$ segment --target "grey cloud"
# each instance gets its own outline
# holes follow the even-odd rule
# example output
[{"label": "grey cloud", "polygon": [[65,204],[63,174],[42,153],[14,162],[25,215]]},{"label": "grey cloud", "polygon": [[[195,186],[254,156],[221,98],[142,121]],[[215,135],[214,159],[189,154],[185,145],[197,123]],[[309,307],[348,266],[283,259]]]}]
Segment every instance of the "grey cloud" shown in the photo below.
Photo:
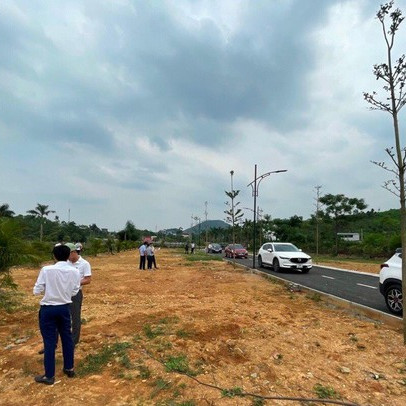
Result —
[{"label": "grey cloud", "polygon": [[[168,148],[167,142],[168,134],[162,134],[159,122],[178,119],[179,115],[192,123],[197,120],[201,125],[189,131],[174,133],[173,137],[187,137],[205,145],[208,140],[225,141],[227,136],[223,126],[239,118],[250,117],[268,121],[281,130],[293,125],[306,98],[301,91],[304,78],[312,63],[311,45],[304,39],[304,33],[310,26],[315,26],[322,20],[326,7],[333,2],[313,1],[311,8],[299,1],[288,7],[275,8],[271,2],[258,2],[255,7],[247,7],[242,29],[226,42],[215,22],[208,19],[200,21],[198,28],[192,32],[184,29],[171,14],[172,10],[141,2],[135,4],[135,14],[116,7],[113,13],[107,14],[103,5],[95,11],[90,6],[82,8],[89,18],[94,18],[99,29],[96,46],[91,55],[75,60],[60,53],[38,29],[32,39],[32,27],[25,32],[21,26],[16,26],[18,41],[5,34],[4,54],[14,49],[20,54],[28,51],[26,64],[30,56],[38,59],[39,49],[45,67],[43,74],[37,74],[26,65],[21,75],[30,80],[49,96],[49,114],[39,115],[35,112],[25,110],[25,117],[18,123],[26,131],[25,122],[33,125],[33,129],[41,137],[56,140],[67,137],[112,151],[111,134],[100,124],[100,115],[117,119],[144,129],[162,149]],[[113,71],[110,84],[97,82],[97,69],[105,62]],[[129,79],[140,86],[136,90],[118,80],[113,73],[124,67]],[[10,106],[4,117],[15,117],[24,107],[18,99],[8,101]],[[97,65],[88,67],[86,58],[95,58]],[[86,69],[94,69],[95,79],[90,76]],[[3,31],[8,34],[11,29],[3,23]],[[86,79],[78,76],[81,65]],[[292,23],[296,26],[294,31],[290,30]],[[114,86],[113,94],[109,86]]]}]

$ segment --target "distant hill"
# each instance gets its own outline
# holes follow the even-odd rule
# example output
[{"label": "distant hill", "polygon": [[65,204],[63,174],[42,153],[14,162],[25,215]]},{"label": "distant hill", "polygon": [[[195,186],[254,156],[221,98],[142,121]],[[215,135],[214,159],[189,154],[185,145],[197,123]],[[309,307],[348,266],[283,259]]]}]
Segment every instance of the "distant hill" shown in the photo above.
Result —
[{"label": "distant hill", "polygon": [[190,228],[183,230],[184,233],[188,233],[189,234],[203,232],[210,229],[215,228],[228,228],[231,226],[225,222],[221,220],[208,220],[200,223],[200,228],[199,230],[199,225],[196,225]]}]

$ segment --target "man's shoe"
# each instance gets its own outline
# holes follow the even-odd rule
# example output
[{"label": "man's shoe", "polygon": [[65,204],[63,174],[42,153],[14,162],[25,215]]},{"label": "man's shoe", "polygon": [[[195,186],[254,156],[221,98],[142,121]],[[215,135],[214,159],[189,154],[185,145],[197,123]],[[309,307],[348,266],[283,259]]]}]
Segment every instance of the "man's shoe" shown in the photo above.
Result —
[{"label": "man's shoe", "polygon": [[55,378],[47,378],[46,375],[37,375],[39,376],[35,376],[35,382],[40,383],[42,383],[48,385],[53,385],[55,381]]},{"label": "man's shoe", "polygon": [[66,375],[68,376],[66,377],[73,378],[75,377],[75,373],[74,370],[71,370],[63,369],[63,373]]}]

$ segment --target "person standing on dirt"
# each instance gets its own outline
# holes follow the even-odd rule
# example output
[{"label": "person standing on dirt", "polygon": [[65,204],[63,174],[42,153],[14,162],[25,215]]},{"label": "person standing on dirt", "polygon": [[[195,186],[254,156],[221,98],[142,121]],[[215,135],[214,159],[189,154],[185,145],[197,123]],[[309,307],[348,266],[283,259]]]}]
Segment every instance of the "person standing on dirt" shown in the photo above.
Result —
[{"label": "person standing on dirt", "polygon": [[152,269],[153,257],[154,254],[153,251],[151,244],[148,244],[147,248],[146,249],[147,268],[148,269]]},{"label": "person standing on dirt", "polygon": [[151,243],[152,259],[152,263],[154,267],[154,269],[158,269],[156,262],[155,252],[155,248],[153,244]]},{"label": "person standing on dirt", "polygon": [[185,254],[189,254],[189,244],[190,243],[186,242],[185,249]]},{"label": "person standing on dirt", "polygon": [[83,299],[82,286],[86,285],[91,283],[91,267],[89,262],[82,258],[75,244],[67,243],[66,246],[68,246],[71,250],[68,262],[79,271],[81,280],[80,283],[80,290],[76,295],[72,297],[71,311],[72,323],[72,334],[75,347],[79,343],[81,328],[81,310]]},{"label": "person standing on dirt", "polygon": [[54,257],[57,262],[53,265],[46,266],[41,269],[33,289],[34,295],[45,294],[40,302],[39,321],[39,325],[44,344],[44,364],[45,374],[36,376],[35,382],[49,385],[53,385],[55,381],[55,350],[58,334],[60,335],[62,343],[63,357],[63,373],[70,377],[74,377],[74,347],[71,330],[71,323],[70,304],[73,302],[71,298],[77,294],[80,288],[80,275],[77,269],[73,267],[67,261],[70,255],[70,248],[61,244],[54,247],[53,252]]},{"label": "person standing on dirt", "polygon": [[139,270],[145,270],[146,256],[147,255],[146,251],[148,244],[146,241],[139,247],[140,259]]},{"label": "person standing on dirt", "polygon": [[191,254],[194,254],[195,248],[195,244],[193,241],[191,244]]},{"label": "person standing on dirt", "polygon": [[147,248],[146,250],[147,258],[147,267],[148,269],[152,269],[152,265],[154,265],[154,268],[157,269],[156,261],[155,256],[155,249],[152,243],[150,243]]}]

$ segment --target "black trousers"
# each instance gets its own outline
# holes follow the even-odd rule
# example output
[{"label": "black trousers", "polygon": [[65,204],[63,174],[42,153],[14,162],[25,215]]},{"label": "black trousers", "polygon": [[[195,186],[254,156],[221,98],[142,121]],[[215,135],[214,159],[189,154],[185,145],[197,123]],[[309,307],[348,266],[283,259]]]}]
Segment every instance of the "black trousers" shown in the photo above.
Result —
[{"label": "black trousers", "polygon": [[44,344],[44,362],[45,374],[47,378],[53,378],[55,375],[55,350],[58,334],[61,336],[63,356],[63,367],[66,369],[72,369],[74,362],[74,348],[71,331],[71,316],[69,306],[68,304],[64,305],[57,305],[41,306],[39,313],[39,324]]},{"label": "black trousers", "polygon": [[83,294],[81,289],[79,291],[76,296],[72,297],[72,302],[70,306],[71,315],[72,323],[72,336],[74,344],[75,345],[79,343],[81,328],[81,310],[83,298]]},{"label": "black trousers", "polygon": [[144,269],[145,271],[145,267],[146,257],[144,256],[140,256],[140,262],[139,269]]},{"label": "black trousers", "polygon": [[152,269],[153,257],[154,256],[148,255],[147,258],[147,267],[148,269]]}]

